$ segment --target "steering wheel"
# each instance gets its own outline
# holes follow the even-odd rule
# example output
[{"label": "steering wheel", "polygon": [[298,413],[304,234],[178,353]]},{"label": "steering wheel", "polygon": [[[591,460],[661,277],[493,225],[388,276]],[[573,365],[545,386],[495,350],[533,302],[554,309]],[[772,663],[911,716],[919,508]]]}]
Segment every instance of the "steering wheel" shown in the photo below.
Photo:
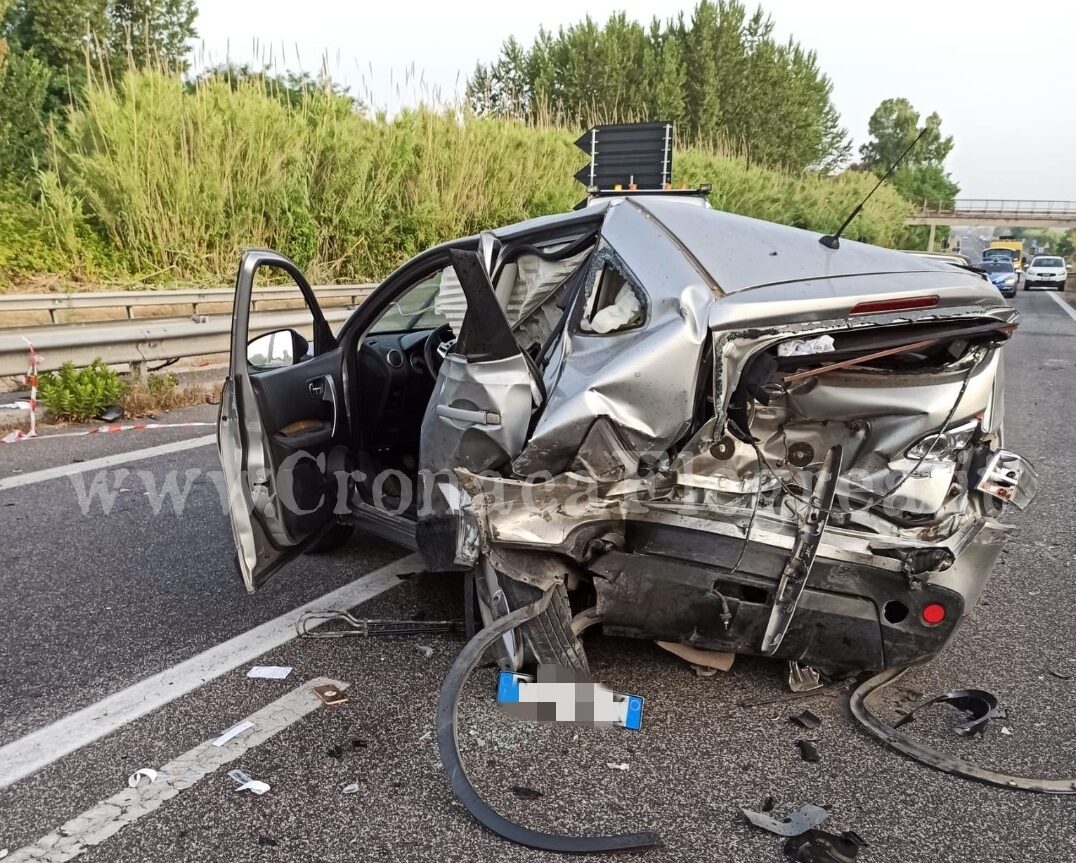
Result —
[{"label": "steering wheel", "polygon": [[455,343],[456,339],[452,330],[451,324],[446,322],[432,331],[427,338],[424,344],[423,351],[426,369],[432,378],[436,379],[446,356]]}]

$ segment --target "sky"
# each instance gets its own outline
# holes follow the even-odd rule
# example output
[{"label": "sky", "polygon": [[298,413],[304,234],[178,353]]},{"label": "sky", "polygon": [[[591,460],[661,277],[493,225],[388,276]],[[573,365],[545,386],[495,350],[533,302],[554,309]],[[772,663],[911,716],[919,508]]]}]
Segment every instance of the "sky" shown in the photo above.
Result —
[{"label": "sky", "polygon": [[[1072,98],[1076,72],[1076,5],[1054,0],[977,0],[763,0],[761,6],[773,17],[779,38],[791,37],[817,53],[820,67],[834,83],[833,100],[857,148],[867,137],[867,123],[874,108],[886,97],[906,96],[923,115],[938,111],[944,132],[956,140],[946,166],[961,188],[960,198],[1076,200],[1076,105]],[[528,45],[540,28],[555,29],[588,15],[601,21],[618,9],[641,21],[689,13],[695,3],[653,0],[542,0],[534,3],[407,0],[397,3],[340,0],[197,0],[199,37],[192,49],[196,67],[222,62],[271,61],[275,67],[317,73],[325,60],[330,74],[368,102],[390,110],[420,100],[452,101],[477,63],[493,60],[509,35]]]}]

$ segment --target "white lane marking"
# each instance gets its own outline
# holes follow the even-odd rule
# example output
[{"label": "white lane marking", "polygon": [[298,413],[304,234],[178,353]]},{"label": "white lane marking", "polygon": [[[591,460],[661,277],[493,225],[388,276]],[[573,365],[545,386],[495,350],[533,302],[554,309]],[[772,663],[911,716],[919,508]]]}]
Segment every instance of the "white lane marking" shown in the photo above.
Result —
[{"label": "white lane marking", "polygon": [[0,479],[0,491],[33,484],[84,472],[97,470],[192,449],[215,443],[217,435],[207,435],[198,437],[88,460],[83,462],[69,464]]},{"label": "white lane marking", "polygon": [[242,634],[217,645],[166,670],[143,680],[0,748],[0,788],[6,787],[80,748],[109,734],[175,699],[297,637],[295,623],[301,614],[330,607],[349,608],[375,597],[399,582],[396,575],[415,571],[423,566],[418,554],[411,554]]},{"label": "white lane marking", "polygon": [[1066,314],[1076,322],[1076,310],[1067,302],[1063,299],[1061,294],[1057,293],[1048,293],[1048,296],[1057,303]]},{"label": "white lane marking", "polygon": [[345,690],[349,684],[327,678],[314,678],[246,718],[254,727],[251,732],[223,747],[215,747],[212,741],[204,742],[159,768],[156,781],[126,788],[97,804],[31,844],[18,849],[5,859],[10,863],[64,863],[119,832],[226,764],[234,761],[252,748],[264,742],[318,708],[322,703],[311,690],[314,685],[329,684]]}]

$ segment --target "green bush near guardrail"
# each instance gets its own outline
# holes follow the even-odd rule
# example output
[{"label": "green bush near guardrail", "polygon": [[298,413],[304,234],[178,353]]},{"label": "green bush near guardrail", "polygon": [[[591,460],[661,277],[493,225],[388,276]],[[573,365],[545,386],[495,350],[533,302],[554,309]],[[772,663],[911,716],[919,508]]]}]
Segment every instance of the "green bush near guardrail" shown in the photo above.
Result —
[{"label": "green bush near guardrail", "polygon": [[[419,250],[443,240],[533,216],[569,210],[585,193],[572,177],[587,159],[572,143],[579,130],[420,109],[389,118],[356,113],[348,100],[313,89],[297,104],[278,98],[259,82],[205,81],[192,89],[179,79],[154,72],[130,72],[117,84],[91,83],[63,131],[53,135],[50,165],[37,174],[34,205],[9,200],[28,193],[8,188],[0,213],[14,212],[26,230],[0,232],[0,269],[8,283],[44,271],[91,282],[228,283],[242,247],[267,246],[286,252],[320,281],[376,280]],[[722,209],[818,230],[832,230],[873,184],[874,176],[848,172],[836,178],[816,174],[792,175],[752,167],[712,149],[681,147],[674,162],[676,182],[711,182],[713,204]],[[908,206],[893,190],[882,188],[847,232],[881,244],[898,244]]]},{"label": "green bush near guardrail", "polygon": [[82,422],[96,417],[106,408],[116,403],[124,393],[125,385],[116,372],[111,369],[99,358],[88,366],[77,370],[72,362],[65,362],[57,372],[48,372],[40,375],[38,389],[39,399],[48,411],[51,418],[62,421]]}]

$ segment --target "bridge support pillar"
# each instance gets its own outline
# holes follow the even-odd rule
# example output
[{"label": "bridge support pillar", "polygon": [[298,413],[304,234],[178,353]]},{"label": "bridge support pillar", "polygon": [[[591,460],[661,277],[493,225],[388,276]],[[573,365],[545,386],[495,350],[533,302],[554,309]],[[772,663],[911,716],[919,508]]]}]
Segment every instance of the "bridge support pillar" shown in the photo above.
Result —
[{"label": "bridge support pillar", "polygon": [[935,247],[936,227],[934,223],[929,226],[929,232],[927,252],[933,252]]}]

